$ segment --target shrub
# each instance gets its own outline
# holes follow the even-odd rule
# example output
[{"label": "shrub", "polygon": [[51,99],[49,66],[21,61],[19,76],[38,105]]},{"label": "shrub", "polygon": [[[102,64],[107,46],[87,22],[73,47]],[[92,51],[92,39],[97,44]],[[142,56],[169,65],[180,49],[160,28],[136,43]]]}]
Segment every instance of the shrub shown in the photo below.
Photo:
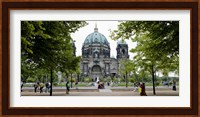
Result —
[{"label": "shrub", "polygon": [[53,86],[57,86],[59,84],[57,82],[53,82]]},{"label": "shrub", "polygon": [[102,75],[99,80],[101,81],[99,82],[104,82],[104,77]]},{"label": "shrub", "polygon": [[134,83],[135,79],[134,81],[134,78],[129,78],[129,82]]},{"label": "shrub", "polygon": [[114,77],[113,80],[114,83],[118,83],[119,82],[118,78]]},{"label": "shrub", "polygon": [[112,77],[108,76],[106,81],[109,82],[111,82],[111,78]]},{"label": "shrub", "polygon": [[158,81],[156,81],[155,85],[158,86],[160,85],[160,82]]},{"label": "shrub", "polygon": [[87,82],[88,83],[92,81],[92,78],[88,77],[84,77],[86,78],[83,78],[83,82]]},{"label": "shrub", "polygon": [[120,81],[123,82],[125,82],[126,81],[124,77],[121,77]]}]

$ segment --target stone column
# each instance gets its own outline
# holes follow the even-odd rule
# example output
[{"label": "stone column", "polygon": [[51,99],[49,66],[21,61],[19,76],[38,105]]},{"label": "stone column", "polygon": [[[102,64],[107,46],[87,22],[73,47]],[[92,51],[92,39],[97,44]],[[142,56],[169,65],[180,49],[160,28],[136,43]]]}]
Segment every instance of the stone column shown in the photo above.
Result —
[{"label": "stone column", "polygon": [[108,72],[110,75],[110,63],[108,63]]},{"label": "stone column", "polygon": [[84,65],[85,69],[84,67],[86,74],[88,72],[87,63],[85,63]]},{"label": "stone column", "polygon": [[83,62],[83,74],[85,71],[85,64]]}]

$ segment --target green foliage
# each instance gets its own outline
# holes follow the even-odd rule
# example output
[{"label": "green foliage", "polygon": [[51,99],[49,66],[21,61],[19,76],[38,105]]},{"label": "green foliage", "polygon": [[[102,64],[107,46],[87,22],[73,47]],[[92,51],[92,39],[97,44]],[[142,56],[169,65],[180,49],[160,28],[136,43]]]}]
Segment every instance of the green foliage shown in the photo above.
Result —
[{"label": "green foliage", "polygon": [[120,80],[120,82],[125,82],[126,81],[124,77],[123,76]]},{"label": "green foliage", "polygon": [[[122,83],[117,83],[112,85],[112,87],[113,87],[124,86],[122,87],[126,86],[126,83],[125,82],[120,82]],[[132,86],[133,84],[132,83],[128,83],[127,86]]]},{"label": "green foliage", "polygon": [[[79,21],[22,21],[21,24],[21,58],[22,56],[21,63],[22,78],[25,79],[29,77],[29,71],[33,71],[38,69],[42,69],[47,70],[49,74],[53,72],[54,71],[69,71],[69,73],[73,73],[76,69],[80,61],[80,57],[75,57],[74,52],[73,54],[74,50],[72,40],[70,34],[76,31],[81,27],[85,26],[87,22]],[[53,76],[51,76],[51,84],[53,80]],[[30,76],[34,75],[36,74],[30,74]],[[50,96],[52,93],[51,91]]]},{"label": "green foliage", "polygon": [[22,49],[22,57],[26,57],[22,60],[24,61],[28,60],[31,62],[36,64],[36,67],[44,67],[52,69],[53,68],[61,68],[61,64],[62,66],[63,64],[62,68],[64,69],[68,67],[63,68],[63,66],[69,63],[79,60],[79,59],[73,56],[73,49],[71,45],[71,40],[70,33],[74,32],[87,23],[83,22],[78,22],[70,21],[72,22],[62,21],[22,21],[21,24],[21,37],[22,43],[21,41]]},{"label": "green foliage", "polygon": [[111,82],[111,80],[112,80],[110,76],[109,75],[106,79],[107,82]]},{"label": "green foliage", "polygon": [[[114,30],[111,34],[111,38],[116,39],[122,38],[125,39],[131,39],[135,42],[139,42],[144,43],[147,41],[149,41],[154,40],[153,45],[148,45],[150,46],[149,49],[153,50],[151,51],[156,51],[162,53],[177,55],[178,55],[179,51],[179,22],[177,21],[124,21],[118,26],[118,30]],[[152,39],[150,40],[146,40],[145,38]]]},{"label": "green foliage", "polygon": [[128,74],[133,71],[135,70],[135,66],[134,62],[128,59],[124,59],[120,60],[120,67],[119,65],[120,69],[121,70],[119,70],[121,74],[126,74],[127,73]]},{"label": "green foliage", "polygon": [[91,82],[92,82],[92,78],[89,77],[85,77],[83,81],[84,82],[88,83]]},{"label": "green foliage", "polygon": [[74,78],[70,79],[72,78],[70,78],[69,82],[75,82],[77,80]]},{"label": "green foliage", "polygon": [[115,83],[118,83],[119,82],[118,78],[114,77],[113,77],[112,81]]},{"label": "green foliage", "polygon": [[37,81],[33,78],[30,77],[26,79],[26,82],[31,83],[35,82]]},{"label": "green foliage", "polygon": [[128,82],[134,83],[136,81],[134,80],[136,79],[132,78],[127,79],[130,81]]},{"label": "green foliage", "polygon": [[172,82],[171,80],[169,83],[169,84],[171,87],[173,83]]},{"label": "green foliage", "polygon": [[162,81],[164,82],[168,81],[169,77],[167,77],[163,76],[162,78],[161,76]]},{"label": "green foliage", "polygon": [[89,86],[87,84],[83,83],[78,83],[78,87],[84,87]]},{"label": "green foliage", "polygon": [[160,85],[160,82],[158,81],[156,81],[155,85],[158,86]]},{"label": "green foliage", "polygon": [[100,82],[104,82],[104,77],[102,76],[99,78]]},{"label": "green foliage", "polygon": [[[138,45],[136,47],[131,49],[131,53],[135,53],[133,64],[134,63],[136,71],[138,72],[140,77],[145,77],[149,74],[145,72],[147,71],[151,74],[153,83],[153,90],[155,95],[155,88],[154,84],[155,76],[156,72],[159,71],[163,73],[164,75],[168,75],[169,71],[174,72],[178,74],[179,70],[179,22],[177,21],[123,21],[125,22],[121,22],[118,26],[118,30],[114,30],[111,34],[110,37],[115,40],[118,39],[130,39]],[[125,69],[126,72],[129,69]]]},{"label": "green foliage", "polygon": [[[132,39],[132,41],[137,43],[137,44],[136,48],[132,48],[131,52],[136,53],[136,55],[134,58],[137,67],[138,65],[141,70],[147,71],[147,69],[152,69],[148,67],[153,65],[154,69],[153,72],[160,70],[163,74],[168,74],[168,72],[172,71],[177,73],[178,75],[179,67],[179,22],[177,21],[125,21],[118,25],[118,30],[114,30],[111,34],[111,38],[115,40],[120,38],[125,39]],[[148,70],[151,71],[152,73],[152,70]]]},{"label": "green foliage", "polygon": [[58,83],[57,82],[53,82],[53,86],[58,86]]}]

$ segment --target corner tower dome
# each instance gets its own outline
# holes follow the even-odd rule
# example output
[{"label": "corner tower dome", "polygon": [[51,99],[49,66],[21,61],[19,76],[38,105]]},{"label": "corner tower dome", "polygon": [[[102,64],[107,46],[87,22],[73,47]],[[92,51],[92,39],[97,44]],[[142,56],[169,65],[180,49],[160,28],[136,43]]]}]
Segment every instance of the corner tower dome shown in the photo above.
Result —
[{"label": "corner tower dome", "polygon": [[123,44],[127,45],[126,41],[123,39],[119,40],[117,43],[117,45],[122,44]]},{"label": "corner tower dome", "polygon": [[109,43],[104,35],[98,32],[97,24],[95,24],[94,32],[89,34],[85,39],[83,46],[86,45],[96,44],[100,44],[109,46]]}]

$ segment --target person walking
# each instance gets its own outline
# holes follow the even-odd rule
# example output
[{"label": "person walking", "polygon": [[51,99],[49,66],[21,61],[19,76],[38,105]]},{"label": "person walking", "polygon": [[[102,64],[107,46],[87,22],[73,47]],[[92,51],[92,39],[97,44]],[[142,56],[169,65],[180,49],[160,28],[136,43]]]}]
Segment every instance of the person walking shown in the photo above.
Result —
[{"label": "person walking", "polygon": [[141,84],[137,83],[134,83],[134,90],[132,91],[137,92],[139,92],[139,85]]},{"label": "person walking", "polygon": [[77,91],[78,89],[78,81],[76,81],[75,84]]},{"label": "person walking", "polygon": [[45,91],[46,93],[50,91],[49,90],[50,87],[48,82],[47,81],[45,85],[46,89]]},{"label": "person walking", "polygon": [[40,83],[40,93],[44,92],[43,91],[44,85],[43,83]]},{"label": "person walking", "polygon": [[173,80],[173,85],[172,90],[175,91],[176,91],[176,82],[177,81]]},{"label": "person walking", "polygon": [[34,89],[35,93],[36,93],[39,86],[39,82],[36,82],[34,85]]},{"label": "person walking", "polygon": [[21,93],[23,90],[22,91],[23,85],[25,83],[21,82]]},{"label": "person walking", "polygon": [[66,94],[69,94],[70,89],[68,80],[66,83]]},{"label": "person walking", "polygon": [[140,95],[143,96],[147,96],[145,89],[145,83],[142,83],[140,87],[141,87],[141,91]]}]

